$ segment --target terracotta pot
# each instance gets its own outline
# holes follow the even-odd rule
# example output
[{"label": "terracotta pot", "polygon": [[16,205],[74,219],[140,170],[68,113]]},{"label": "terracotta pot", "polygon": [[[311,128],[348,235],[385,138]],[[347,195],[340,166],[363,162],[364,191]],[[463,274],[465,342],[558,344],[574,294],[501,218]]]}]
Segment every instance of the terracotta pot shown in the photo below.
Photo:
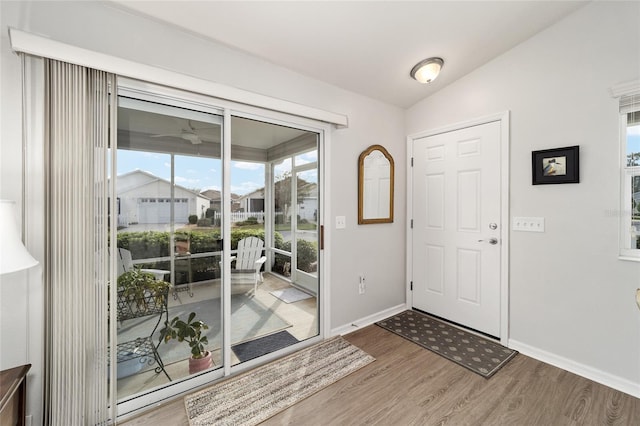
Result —
[{"label": "terracotta pot", "polygon": [[203,358],[195,359],[192,357],[189,358],[189,374],[194,374],[203,371],[212,367],[213,365],[212,356],[211,352],[207,351],[205,356]]}]

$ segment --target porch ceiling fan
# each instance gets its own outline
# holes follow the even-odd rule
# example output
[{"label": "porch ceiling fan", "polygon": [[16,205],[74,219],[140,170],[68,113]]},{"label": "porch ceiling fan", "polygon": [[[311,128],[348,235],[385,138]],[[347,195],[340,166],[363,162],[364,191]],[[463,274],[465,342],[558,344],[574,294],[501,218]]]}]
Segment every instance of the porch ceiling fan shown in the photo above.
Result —
[{"label": "porch ceiling fan", "polygon": [[164,137],[176,137],[181,138],[190,142],[195,145],[197,144],[201,144],[202,140],[200,136],[196,133],[196,131],[191,124],[188,119],[186,128],[183,128],[179,133],[157,134],[149,136],[153,138]]}]

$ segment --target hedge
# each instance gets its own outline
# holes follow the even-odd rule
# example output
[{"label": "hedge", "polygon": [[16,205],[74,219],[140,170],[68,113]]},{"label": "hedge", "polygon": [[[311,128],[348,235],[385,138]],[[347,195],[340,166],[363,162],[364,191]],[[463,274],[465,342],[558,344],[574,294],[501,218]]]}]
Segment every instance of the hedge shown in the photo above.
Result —
[{"label": "hedge", "polygon": [[[169,232],[153,231],[144,231],[142,232],[122,232],[118,234],[118,247],[128,249],[132,255],[132,259],[144,259],[169,256],[169,246],[170,236]],[[175,261],[176,273],[176,284],[183,284],[189,282],[187,261],[190,261],[192,277],[193,282],[220,277],[219,256],[213,260],[209,257],[180,260],[178,256]],[[219,230],[180,231],[175,233],[174,240],[190,240],[189,250],[191,254],[221,251],[222,247]],[[265,234],[263,229],[234,229],[231,233],[231,249],[236,251],[238,241],[249,236],[256,236],[264,241]],[[290,243],[285,243],[281,234],[277,231],[274,235],[275,248],[290,251]],[[171,265],[169,261],[145,263],[143,267],[169,270]],[[317,251],[314,246],[315,253],[309,252],[309,248],[305,249],[304,259],[317,257]],[[282,268],[284,261],[276,262]],[[276,258],[285,256],[276,254]],[[277,266],[273,269],[278,271]]]}]

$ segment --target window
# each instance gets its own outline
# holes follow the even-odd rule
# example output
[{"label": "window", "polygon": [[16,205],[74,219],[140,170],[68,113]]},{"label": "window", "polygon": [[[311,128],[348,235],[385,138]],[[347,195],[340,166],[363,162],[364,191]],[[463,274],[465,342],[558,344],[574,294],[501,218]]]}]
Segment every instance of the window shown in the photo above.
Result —
[{"label": "window", "polygon": [[620,97],[621,182],[622,196],[621,194],[620,253],[622,258],[640,260],[640,93],[631,93]]}]

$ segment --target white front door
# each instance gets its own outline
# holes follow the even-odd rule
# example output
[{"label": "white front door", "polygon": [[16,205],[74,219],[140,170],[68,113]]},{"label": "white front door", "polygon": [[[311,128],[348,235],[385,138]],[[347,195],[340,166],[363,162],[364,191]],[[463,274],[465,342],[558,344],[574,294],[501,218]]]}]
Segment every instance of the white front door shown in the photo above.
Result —
[{"label": "white front door", "polygon": [[501,265],[500,233],[501,223],[501,169],[500,150],[501,122],[497,121],[413,140],[413,204],[412,261],[413,307],[496,337],[500,337]]}]

